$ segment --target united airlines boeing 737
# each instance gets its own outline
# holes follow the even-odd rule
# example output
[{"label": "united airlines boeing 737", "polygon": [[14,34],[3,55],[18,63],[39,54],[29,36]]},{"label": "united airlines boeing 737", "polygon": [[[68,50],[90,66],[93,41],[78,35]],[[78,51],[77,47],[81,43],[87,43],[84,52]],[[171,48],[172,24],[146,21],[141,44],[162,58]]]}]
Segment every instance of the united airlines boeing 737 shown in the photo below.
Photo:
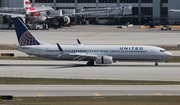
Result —
[{"label": "united airlines boeing 737", "polygon": [[60,60],[71,60],[84,61],[88,61],[86,65],[94,65],[94,63],[99,64],[111,64],[115,61],[120,60],[150,60],[155,61],[155,65],[157,66],[159,61],[163,61],[168,58],[172,56],[172,54],[164,49],[159,47],[153,46],[132,45],[85,45],[80,42],[81,41],[77,39],[78,43],[77,45],[59,45],[58,43],[55,45],[50,44],[42,42],[35,38],[34,36],[28,29],[21,21],[21,20],[17,18],[13,18],[13,20],[15,27],[16,32],[19,45],[16,46],[18,50],[28,54],[29,55],[33,55],[46,58]]}]

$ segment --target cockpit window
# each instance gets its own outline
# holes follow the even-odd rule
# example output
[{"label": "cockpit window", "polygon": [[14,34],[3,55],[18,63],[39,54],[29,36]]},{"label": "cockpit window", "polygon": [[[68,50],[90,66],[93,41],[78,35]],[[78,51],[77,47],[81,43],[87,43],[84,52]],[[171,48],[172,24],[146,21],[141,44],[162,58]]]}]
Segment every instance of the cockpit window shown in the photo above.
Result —
[{"label": "cockpit window", "polygon": [[160,52],[166,52],[166,50],[160,50]]}]

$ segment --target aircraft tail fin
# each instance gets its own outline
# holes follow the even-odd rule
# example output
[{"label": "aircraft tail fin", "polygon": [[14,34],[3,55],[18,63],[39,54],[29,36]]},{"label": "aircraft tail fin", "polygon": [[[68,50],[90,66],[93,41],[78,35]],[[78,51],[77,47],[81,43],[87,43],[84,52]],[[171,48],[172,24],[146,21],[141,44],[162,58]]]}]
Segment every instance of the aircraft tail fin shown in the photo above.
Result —
[{"label": "aircraft tail fin", "polygon": [[20,46],[24,46],[33,45],[37,45],[44,44],[42,43],[36,39],[30,31],[25,25],[19,18],[12,18],[14,24],[17,37],[18,41]]},{"label": "aircraft tail fin", "polygon": [[32,7],[31,4],[30,0],[25,0],[25,8],[27,9]]}]

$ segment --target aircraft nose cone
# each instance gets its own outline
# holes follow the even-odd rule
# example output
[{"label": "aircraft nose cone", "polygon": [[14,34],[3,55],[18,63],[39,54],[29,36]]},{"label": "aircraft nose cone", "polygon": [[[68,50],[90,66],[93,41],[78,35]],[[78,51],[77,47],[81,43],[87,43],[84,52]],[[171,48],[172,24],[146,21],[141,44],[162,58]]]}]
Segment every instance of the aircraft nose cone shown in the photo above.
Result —
[{"label": "aircraft nose cone", "polygon": [[167,51],[167,55],[170,57],[172,57],[172,53],[168,52]]}]

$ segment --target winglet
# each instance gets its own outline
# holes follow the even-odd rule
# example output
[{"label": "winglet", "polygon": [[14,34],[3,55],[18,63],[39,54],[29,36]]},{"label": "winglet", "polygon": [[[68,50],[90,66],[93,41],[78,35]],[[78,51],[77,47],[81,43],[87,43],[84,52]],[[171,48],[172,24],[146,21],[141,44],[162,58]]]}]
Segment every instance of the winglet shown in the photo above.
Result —
[{"label": "winglet", "polygon": [[78,38],[77,40],[78,44],[82,44],[80,40]]},{"label": "winglet", "polygon": [[57,43],[56,43],[58,48],[60,52],[61,53],[57,56],[60,57],[63,53],[64,55],[64,52],[60,45]]},{"label": "winglet", "polygon": [[56,43],[60,52],[65,52],[63,50],[58,43]]},{"label": "winglet", "polygon": [[77,40],[78,44],[81,44],[80,40],[78,38]]}]

